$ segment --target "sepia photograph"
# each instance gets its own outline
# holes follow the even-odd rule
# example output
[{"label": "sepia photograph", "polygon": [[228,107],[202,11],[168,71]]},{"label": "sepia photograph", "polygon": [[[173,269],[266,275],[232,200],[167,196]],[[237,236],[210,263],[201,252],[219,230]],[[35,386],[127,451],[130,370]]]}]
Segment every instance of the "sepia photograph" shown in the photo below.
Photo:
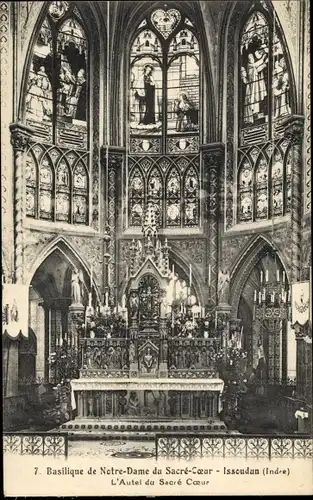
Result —
[{"label": "sepia photograph", "polygon": [[310,0],[231,0],[129,1],[0,1],[2,357],[4,496],[148,496],[282,494],[313,494],[312,326]]}]

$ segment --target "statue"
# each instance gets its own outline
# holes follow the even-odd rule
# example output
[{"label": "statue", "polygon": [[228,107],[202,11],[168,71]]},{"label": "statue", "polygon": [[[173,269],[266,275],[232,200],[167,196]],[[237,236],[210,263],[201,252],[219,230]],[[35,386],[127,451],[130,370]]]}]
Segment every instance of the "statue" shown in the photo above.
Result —
[{"label": "statue", "polygon": [[136,319],[138,315],[139,302],[139,298],[138,297],[137,292],[131,292],[129,302],[131,313],[131,317],[132,319]]},{"label": "statue", "polygon": [[135,362],[136,353],[136,349],[134,344],[132,341],[129,346],[129,363],[131,364]]},{"label": "statue", "polygon": [[139,401],[136,392],[132,391],[129,396],[127,406],[127,413],[130,415],[138,415],[139,413]]},{"label": "statue", "polygon": [[219,273],[218,284],[218,291],[219,303],[222,304],[228,304],[229,294],[230,282],[230,278],[229,271],[225,270],[221,270]]},{"label": "statue", "polygon": [[72,272],[71,283],[71,292],[72,300],[73,298],[72,304],[82,304],[82,300],[83,282],[84,282],[83,275],[82,271],[78,271],[78,269],[74,268]]}]

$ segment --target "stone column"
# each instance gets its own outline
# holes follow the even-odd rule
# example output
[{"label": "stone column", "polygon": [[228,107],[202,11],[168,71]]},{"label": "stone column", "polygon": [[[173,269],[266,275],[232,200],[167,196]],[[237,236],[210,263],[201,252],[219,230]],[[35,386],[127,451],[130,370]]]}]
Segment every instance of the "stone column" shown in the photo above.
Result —
[{"label": "stone column", "polygon": [[[85,321],[85,307],[81,304],[73,304],[69,306],[68,311],[68,331],[72,333],[74,339],[76,338],[77,341],[79,341],[78,336],[78,330]],[[78,345],[78,342],[74,342],[75,345]]]},{"label": "stone column", "polygon": [[167,377],[168,375],[168,353],[167,330],[167,322],[166,318],[160,318],[159,324],[160,342],[160,348],[159,357],[160,361],[159,366],[159,377]]},{"label": "stone column", "polygon": [[291,269],[291,282],[296,282],[300,280],[301,266],[301,233],[302,229],[301,225],[302,213],[302,152],[303,124],[304,118],[301,116],[294,116],[281,124],[285,127],[285,136],[290,143],[292,150],[292,169],[291,184],[292,188],[291,213]]},{"label": "stone column", "polygon": [[294,327],[297,346],[296,377],[296,397],[301,400],[305,400],[309,404],[311,403],[312,395],[312,344],[306,341],[309,337],[309,329],[308,325],[303,326],[296,324]]},{"label": "stone column", "polygon": [[132,379],[132,377],[137,377],[139,371],[138,360],[137,337],[139,327],[137,318],[130,318],[129,334],[129,338],[130,338],[128,346],[129,354],[129,375]]},{"label": "stone column", "polygon": [[221,142],[214,144],[210,144],[202,145],[204,174],[204,191],[207,197],[206,201],[204,218],[206,222],[207,236],[207,258],[206,265],[207,273],[206,280],[208,287],[209,294],[208,307],[214,307],[217,302],[218,263],[219,249],[219,212],[220,204],[219,191],[220,187],[219,183],[224,155],[224,146]]},{"label": "stone column", "polygon": [[10,124],[11,138],[11,143],[13,147],[14,157],[14,182],[15,186],[14,199],[14,206],[15,210],[14,217],[14,245],[15,249],[14,256],[14,260],[15,282],[23,284],[24,274],[24,227],[23,229],[25,215],[25,187],[24,183],[25,171],[25,153],[29,145],[32,132],[30,128],[20,124]]},{"label": "stone column", "polygon": [[110,256],[109,260],[108,277],[105,287],[108,289],[110,298],[110,305],[115,306],[117,299],[117,290],[118,282],[117,278],[118,274],[117,270],[118,266],[117,249],[116,241],[119,230],[119,224],[120,204],[122,196],[122,170],[124,158],[124,149],[111,147],[102,149],[102,165],[105,172],[105,180],[106,226],[106,230],[110,235],[110,239],[107,243],[107,252]]}]

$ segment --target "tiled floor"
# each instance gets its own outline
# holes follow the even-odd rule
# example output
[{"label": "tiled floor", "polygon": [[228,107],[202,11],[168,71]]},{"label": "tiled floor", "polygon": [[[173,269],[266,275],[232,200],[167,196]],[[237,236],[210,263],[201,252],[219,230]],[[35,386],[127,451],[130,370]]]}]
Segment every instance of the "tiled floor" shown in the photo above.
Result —
[{"label": "tiled floor", "polygon": [[[155,445],[154,441],[138,441],[108,440],[104,441],[100,440],[81,440],[69,441],[68,452],[69,457],[73,456],[88,457],[111,457],[115,456],[115,458],[127,459],[132,458],[127,454],[130,452],[138,452],[143,454],[143,458],[146,458],[146,452],[150,456],[155,454]],[[122,456],[125,452],[125,456],[119,457],[114,454],[122,452]],[[139,456],[135,457],[139,459]]]}]

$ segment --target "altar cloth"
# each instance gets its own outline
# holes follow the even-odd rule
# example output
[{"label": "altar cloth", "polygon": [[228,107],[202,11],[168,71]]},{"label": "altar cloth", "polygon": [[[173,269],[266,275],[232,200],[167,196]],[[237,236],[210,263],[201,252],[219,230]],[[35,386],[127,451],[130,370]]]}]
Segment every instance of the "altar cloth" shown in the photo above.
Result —
[{"label": "altar cloth", "polygon": [[177,379],[173,378],[169,379],[153,378],[131,378],[127,379],[117,378],[104,379],[96,378],[82,378],[80,379],[73,379],[71,382],[71,387],[72,391],[110,391],[125,390],[129,391],[144,390],[155,390],[168,391],[172,390],[179,391],[216,391],[221,393],[224,388],[224,381],[221,379]]}]

